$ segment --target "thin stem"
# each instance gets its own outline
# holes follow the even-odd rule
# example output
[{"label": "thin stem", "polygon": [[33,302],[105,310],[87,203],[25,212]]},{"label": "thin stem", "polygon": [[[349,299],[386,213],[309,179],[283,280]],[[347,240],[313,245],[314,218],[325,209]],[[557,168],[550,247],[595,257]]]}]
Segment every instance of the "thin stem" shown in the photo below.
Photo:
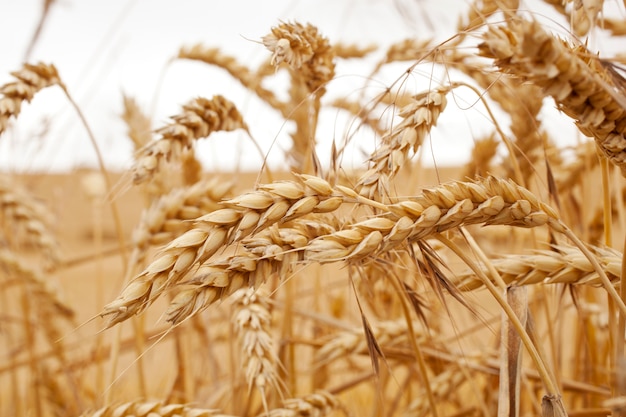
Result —
[{"label": "thin stem", "polygon": [[429,378],[423,354],[417,342],[416,343],[417,338],[414,331],[410,311],[406,297],[404,296],[406,292],[400,283],[399,278],[396,274],[392,274],[390,281],[395,288],[398,294],[406,321],[410,345],[416,357],[422,380],[428,399],[433,417],[437,417],[438,415],[436,404]]},{"label": "thin stem", "polygon": [[[548,393],[553,394],[560,395],[558,388],[546,366],[545,362],[532,342],[528,334],[509,304],[506,301],[495,286],[479,266],[463,251],[453,242],[439,233],[434,236],[464,261],[483,282],[505,313],[518,333],[537,368],[543,383]],[[481,250],[476,252],[479,258],[489,261]]]},{"label": "thin stem", "polygon": [[[74,108],[86,130],[93,147],[96,154],[100,170],[105,180],[107,190],[107,194],[111,192],[112,186],[110,178],[96,140],[91,129],[77,103],[74,101],[66,87],[63,83],[59,83],[60,88],[61,88],[69,101]],[[126,251],[126,245],[118,208],[114,199],[110,199],[109,203],[110,205],[114,221],[124,269],[126,269],[128,264],[128,257]]]},{"label": "thin stem", "polygon": [[626,305],[624,300],[620,296],[596,258],[576,235],[560,221],[551,219],[549,224],[560,231],[572,241],[581,251],[589,261],[598,275],[603,285],[612,299],[620,310],[622,315],[626,315]]}]

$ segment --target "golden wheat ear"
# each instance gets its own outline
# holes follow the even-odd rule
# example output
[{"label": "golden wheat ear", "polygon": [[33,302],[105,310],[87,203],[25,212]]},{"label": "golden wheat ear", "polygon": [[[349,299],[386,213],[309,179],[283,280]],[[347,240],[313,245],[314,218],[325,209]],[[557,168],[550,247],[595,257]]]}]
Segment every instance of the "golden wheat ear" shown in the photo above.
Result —
[{"label": "golden wheat ear", "polygon": [[54,65],[42,63],[36,64],[30,64],[26,63],[20,71],[12,72],[11,75],[17,79],[0,87],[0,135],[6,130],[10,118],[19,116],[23,102],[30,102],[34,97],[36,93],[45,88],[51,86],[61,83],[56,67]]},{"label": "golden wheat ear", "polygon": [[599,58],[581,45],[572,45],[550,34],[537,21],[519,20],[512,20],[506,25],[490,27],[484,36],[484,41],[479,47],[481,55],[495,59],[495,64],[504,71],[519,77],[542,88],[545,95],[553,97],[559,109],[572,118],[582,133],[595,139],[598,147],[610,161],[621,169],[622,174],[626,176],[626,109],[619,98],[624,96],[625,89],[622,83],[615,84],[620,77],[609,71]]}]

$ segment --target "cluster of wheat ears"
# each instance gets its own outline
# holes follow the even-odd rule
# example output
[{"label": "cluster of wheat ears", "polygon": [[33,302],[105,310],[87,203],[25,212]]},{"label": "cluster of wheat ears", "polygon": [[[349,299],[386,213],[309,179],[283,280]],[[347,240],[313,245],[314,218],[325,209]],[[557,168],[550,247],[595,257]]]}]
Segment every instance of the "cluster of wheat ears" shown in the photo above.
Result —
[{"label": "cluster of wheat ears", "polygon": [[[604,30],[616,37],[626,34],[626,22],[602,15],[603,1],[545,1],[570,22],[573,34],[558,36],[512,0],[476,0],[459,22],[457,34],[439,45],[424,39],[409,39],[390,46],[367,80],[389,65],[403,61],[405,70],[379,95],[326,100],[326,88],[337,81],[336,62],[370,57],[378,48],[336,44],[310,23],[280,22],[260,41],[268,51],[266,63],[253,70],[221,50],[201,45],[182,47],[174,59],[195,60],[221,68],[285,119],[292,139],[283,171],[265,169],[246,184],[201,170],[194,145],[220,131],[242,135],[260,150],[237,104],[220,95],[191,99],[166,125],[156,128],[132,97],[124,97],[124,119],[136,151],[132,168],[117,183],[102,165],[100,181],[88,183],[93,198],[106,202],[107,211],[92,212],[94,218],[110,216],[119,243],[107,253],[94,234],[94,255],[74,260],[59,247],[51,210],[13,175],[0,176],[0,414],[9,416],[519,416],[614,416],[626,414],[626,292],[621,233],[626,233],[624,177],[626,173],[626,82],[619,71],[619,56],[604,60],[579,39]],[[425,172],[414,158],[460,90],[471,92],[494,132],[476,140],[469,164],[455,171],[457,180],[425,183],[417,178]],[[53,64],[26,64],[12,74],[14,80],[0,87],[0,136],[9,133],[22,105],[46,87],[60,88],[73,105],[72,97]],[[80,317],[63,296],[73,290],[54,284],[74,266],[98,262],[119,265],[120,277],[82,277],[88,292],[117,293]],[[323,107],[350,114],[355,128],[325,156],[316,151],[316,130]],[[545,106],[555,106],[582,133],[573,152],[558,146],[539,116]],[[126,193],[140,193],[145,206],[132,232],[123,226],[114,187],[133,181]],[[344,168],[341,163],[346,144],[374,137],[377,145],[358,170]],[[424,91],[410,91],[405,80],[423,68],[444,68],[447,76]],[[288,99],[267,88],[264,80],[278,72],[289,73]],[[88,124],[74,106],[92,139]]]}]

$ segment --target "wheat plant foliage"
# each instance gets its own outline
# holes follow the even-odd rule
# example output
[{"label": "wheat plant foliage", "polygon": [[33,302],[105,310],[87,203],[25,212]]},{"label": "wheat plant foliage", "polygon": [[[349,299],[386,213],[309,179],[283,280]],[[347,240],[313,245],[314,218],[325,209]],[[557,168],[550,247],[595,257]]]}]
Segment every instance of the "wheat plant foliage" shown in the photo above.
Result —
[{"label": "wheat plant foliage", "polygon": [[[258,34],[256,46],[265,59],[257,66],[211,44],[211,39],[178,48],[172,59],[197,61],[220,68],[281,118],[291,142],[282,149],[271,147],[272,138],[257,134],[245,101],[225,94],[185,98],[178,114],[161,124],[139,106],[146,97],[120,95],[119,105],[134,159],[117,183],[62,202],[35,181],[9,174],[0,177],[0,414],[22,416],[194,416],[198,417],[363,416],[620,415],[624,408],[623,360],[626,307],[623,281],[624,185],[624,80],[615,62],[597,55],[592,41],[552,33],[553,25],[526,11],[523,1],[476,1],[460,16],[456,32],[443,41],[427,37],[402,39],[387,46],[345,44],[327,35],[316,22],[280,21]],[[214,172],[201,167],[198,140],[226,141],[243,133],[260,152],[284,152],[285,166],[268,172]],[[46,86],[58,85],[67,92],[53,64],[24,64],[0,90],[0,134],[9,136],[11,123],[20,123],[20,108]],[[466,167],[425,167],[433,140],[444,146],[460,111],[472,131],[478,114],[489,122],[488,131],[477,136]],[[560,22],[580,37],[622,33],[617,19],[604,19],[602,1],[546,2]],[[574,149],[564,149],[552,134],[543,112],[554,102],[564,123],[573,123],[584,136]],[[319,151],[327,114],[348,116],[345,136],[337,134],[329,152]],[[123,239],[116,243],[102,205],[130,198],[135,199],[123,206]],[[363,65],[363,87],[345,94],[339,87],[355,74],[344,74],[344,59]],[[346,151],[352,144],[362,150],[357,164],[348,165]],[[90,209],[67,220],[70,204]],[[287,82],[285,91],[274,90],[274,76]],[[23,183],[48,194],[42,200]]]}]

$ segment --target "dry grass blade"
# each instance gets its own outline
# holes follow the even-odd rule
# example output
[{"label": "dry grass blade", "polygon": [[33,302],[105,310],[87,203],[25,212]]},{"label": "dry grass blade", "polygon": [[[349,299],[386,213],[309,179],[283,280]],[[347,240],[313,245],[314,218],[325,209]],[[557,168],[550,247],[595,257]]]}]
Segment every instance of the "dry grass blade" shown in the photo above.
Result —
[{"label": "dry grass blade", "polygon": [[61,84],[57,69],[52,65],[41,63],[35,65],[26,63],[21,70],[11,73],[17,80],[0,86],[0,135],[6,130],[10,118],[18,116],[21,110],[21,106],[23,102],[30,102],[34,97],[37,92],[47,87]]}]

